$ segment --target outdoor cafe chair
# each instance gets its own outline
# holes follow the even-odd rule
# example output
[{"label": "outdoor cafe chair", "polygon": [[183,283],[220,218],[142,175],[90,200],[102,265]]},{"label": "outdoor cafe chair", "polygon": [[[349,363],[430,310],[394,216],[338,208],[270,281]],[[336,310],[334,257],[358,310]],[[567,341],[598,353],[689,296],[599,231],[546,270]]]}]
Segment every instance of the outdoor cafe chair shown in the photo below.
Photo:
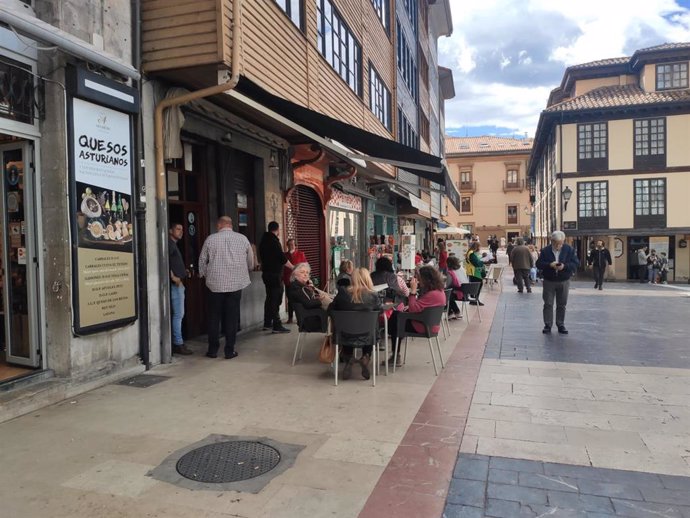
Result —
[{"label": "outdoor cafe chair", "polygon": [[493,289],[493,287],[496,283],[502,289],[502,278],[505,266],[499,266],[492,264],[489,269],[485,280],[487,285],[489,285],[490,289]]},{"label": "outdoor cafe chair", "polygon": [[445,309],[442,316],[442,322],[446,326],[442,328],[444,336],[444,341],[450,335],[449,318],[449,311],[451,300],[451,295],[453,289],[449,288],[444,290],[446,301]]},{"label": "outdoor cafe chair", "polygon": [[[473,282],[469,283],[465,283],[461,284],[461,290],[463,294],[461,311],[464,311],[467,319],[469,325],[469,316],[468,311],[466,306],[470,301],[470,296],[474,300],[476,300],[478,296],[482,283],[480,282]],[[476,306],[476,311],[480,322],[482,321],[479,303]]]},{"label": "outdoor cafe chair", "polygon": [[[328,316],[326,311],[321,308],[306,309],[302,304],[296,303],[292,303],[297,318],[298,334],[292,361],[292,366],[294,366],[299,353],[299,359],[302,360],[302,350],[300,347],[300,341],[303,333],[321,333],[326,334],[328,331]],[[315,317],[319,319],[318,328],[310,330],[309,331],[304,323],[308,320],[310,321]]]},{"label": "outdoor cafe chair", "polygon": [[[432,338],[435,338],[442,369],[445,367],[437,332],[432,331],[434,326],[442,327],[442,319],[446,306],[428,307],[419,313],[399,312],[397,315],[397,339],[395,345],[393,358],[397,359],[401,340],[405,337],[405,350],[403,356],[403,365],[406,361],[407,346],[408,338],[420,337],[428,339],[431,356],[435,374],[438,375],[438,371],[433,348]],[[421,333],[407,330],[406,327],[407,322],[412,320],[422,323],[425,330]],[[395,372],[395,363],[392,371]]]},{"label": "outdoor cafe chair", "polygon": [[375,310],[367,311],[352,311],[330,310],[329,314],[331,318],[333,330],[333,338],[337,348],[334,364],[335,385],[338,386],[339,348],[345,346],[355,348],[361,348],[372,345],[372,352],[370,364],[371,368],[372,386],[376,385],[376,371],[378,363],[378,345],[379,311]]}]

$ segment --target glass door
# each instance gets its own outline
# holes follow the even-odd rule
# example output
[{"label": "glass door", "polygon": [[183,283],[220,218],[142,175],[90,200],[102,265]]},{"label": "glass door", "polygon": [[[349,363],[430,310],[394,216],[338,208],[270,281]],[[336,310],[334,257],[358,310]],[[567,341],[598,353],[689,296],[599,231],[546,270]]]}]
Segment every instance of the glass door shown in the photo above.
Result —
[{"label": "glass door", "polygon": [[36,297],[36,257],[33,242],[33,193],[32,188],[33,172],[30,156],[31,148],[27,140],[0,146],[0,155],[2,159],[1,205],[0,230],[2,234],[0,241],[1,252],[0,257],[0,287],[2,291],[1,306],[4,322],[4,339],[5,359],[9,363],[38,367],[40,359],[37,329],[35,323],[37,302]]}]

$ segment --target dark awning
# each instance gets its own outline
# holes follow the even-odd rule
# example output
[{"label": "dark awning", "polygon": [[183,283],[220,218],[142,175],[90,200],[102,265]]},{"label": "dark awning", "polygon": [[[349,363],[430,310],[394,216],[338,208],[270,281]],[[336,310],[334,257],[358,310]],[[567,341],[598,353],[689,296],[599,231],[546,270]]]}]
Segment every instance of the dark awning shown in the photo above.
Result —
[{"label": "dark awning", "polygon": [[[442,173],[444,168],[441,158],[401,144],[309,109],[268,92],[243,76],[235,91],[240,93],[313,133],[324,138],[333,140],[360,153],[339,152],[350,158],[394,165],[416,175],[441,185],[446,185],[446,176]],[[228,95],[238,98],[231,90]]]}]

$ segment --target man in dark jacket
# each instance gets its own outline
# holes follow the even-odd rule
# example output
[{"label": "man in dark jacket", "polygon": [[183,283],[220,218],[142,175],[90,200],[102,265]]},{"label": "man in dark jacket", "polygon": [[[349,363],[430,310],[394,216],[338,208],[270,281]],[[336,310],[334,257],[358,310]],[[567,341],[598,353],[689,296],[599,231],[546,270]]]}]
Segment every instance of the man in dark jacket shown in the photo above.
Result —
[{"label": "man in dark jacket", "polygon": [[185,312],[185,287],[184,282],[188,275],[182,254],[177,244],[184,234],[183,226],[178,223],[172,223],[169,228],[169,235],[168,248],[169,252],[171,311],[172,341],[172,354],[189,355],[194,352],[184,344],[182,334],[182,322]]},{"label": "man in dark jacket", "polygon": [[603,240],[597,240],[596,247],[590,250],[589,256],[587,262],[593,267],[593,271],[595,282],[594,288],[603,289],[603,282],[607,266],[613,265],[609,250],[605,248]]},{"label": "man in dark jacket", "polygon": [[533,259],[529,249],[524,243],[523,238],[518,238],[516,246],[513,249],[511,253],[510,259],[514,272],[519,293],[523,293],[523,283],[528,293],[531,293],[530,270],[534,265]]},{"label": "man in dark jacket", "polygon": [[556,300],[556,325],[560,334],[569,334],[564,324],[569,288],[569,279],[575,272],[580,263],[572,247],[564,243],[565,235],[562,231],[554,231],[551,236],[551,245],[542,249],[536,264],[537,268],[542,270],[544,279],[543,286],[543,312],[544,326],[543,333],[550,334],[553,321],[553,311],[554,297]]},{"label": "man in dark jacket", "polygon": [[259,246],[259,255],[262,268],[262,279],[265,285],[266,297],[264,308],[264,330],[270,330],[274,333],[288,333],[291,331],[284,327],[280,319],[279,310],[283,295],[283,288],[282,279],[283,267],[293,268],[292,264],[288,261],[282,249],[278,236],[279,226],[278,222],[273,221],[268,224],[268,231],[264,233]]}]

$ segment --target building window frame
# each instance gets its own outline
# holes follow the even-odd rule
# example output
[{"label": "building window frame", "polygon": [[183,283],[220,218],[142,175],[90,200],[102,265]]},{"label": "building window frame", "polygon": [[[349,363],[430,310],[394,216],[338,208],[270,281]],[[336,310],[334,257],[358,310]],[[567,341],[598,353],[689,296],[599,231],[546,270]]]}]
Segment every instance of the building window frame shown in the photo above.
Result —
[{"label": "building window frame", "polygon": [[397,20],[396,31],[397,36],[396,58],[397,68],[402,78],[404,83],[415,101],[418,102],[418,81],[419,79],[415,53],[413,52],[411,47],[403,30],[399,20]]},{"label": "building window frame", "polygon": [[660,118],[634,119],[633,124],[634,167],[637,169],[648,169],[653,168],[666,167],[666,143],[667,141],[666,120],[665,116]]},{"label": "building window frame", "polygon": [[301,32],[305,33],[305,25],[304,21],[305,17],[305,11],[304,0],[273,0],[283,12]]},{"label": "building window frame", "polygon": [[371,62],[369,62],[369,107],[372,112],[388,131],[392,131],[392,99],[390,91],[386,86],[381,77]]},{"label": "building window frame", "polygon": [[577,213],[578,229],[586,230],[589,229],[609,229],[609,185],[607,180],[602,181],[582,182],[577,182]]},{"label": "building window frame", "polygon": [[420,138],[428,144],[430,143],[430,125],[428,117],[420,110],[419,119],[419,130]]},{"label": "building window frame", "polygon": [[667,180],[665,177],[634,179],[633,183],[634,209],[634,228],[665,228],[667,216]]},{"label": "building window frame", "polygon": [[599,171],[606,170],[608,166],[608,126],[607,122],[595,122],[591,123],[583,123],[577,125],[577,133],[578,171]]},{"label": "building window frame", "polygon": [[688,61],[683,62],[656,64],[656,90],[661,90],[684,89],[689,87],[689,72]]},{"label": "building window frame", "polygon": [[416,131],[403,112],[402,108],[398,106],[398,142],[402,144],[415,149],[419,149],[420,145],[419,135]]},{"label": "building window frame", "polygon": [[371,0],[372,5],[381,23],[387,34],[390,36],[390,22],[391,18],[390,13],[390,0]]},{"label": "building window frame", "polygon": [[506,204],[506,225],[519,225],[519,204]]},{"label": "building window frame", "polygon": [[463,214],[472,214],[472,196],[461,195],[460,206],[460,213]]},{"label": "building window frame", "polygon": [[345,21],[333,4],[331,0],[317,0],[317,46],[319,51],[339,77],[343,80],[357,96],[362,97],[362,47]]}]

